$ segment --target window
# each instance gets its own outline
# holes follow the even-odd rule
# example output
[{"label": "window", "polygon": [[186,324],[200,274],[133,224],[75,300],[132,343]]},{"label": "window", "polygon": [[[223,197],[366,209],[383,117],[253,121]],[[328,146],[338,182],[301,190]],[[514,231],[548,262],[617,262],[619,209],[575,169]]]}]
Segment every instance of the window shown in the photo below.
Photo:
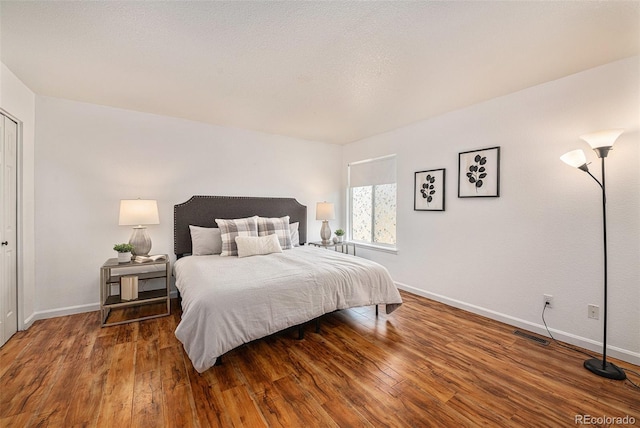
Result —
[{"label": "window", "polygon": [[390,247],[395,247],[396,241],[396,155],[389,155],[384,157],[352,163],[348,165],[349,223],[350,239],[354,241]]}]

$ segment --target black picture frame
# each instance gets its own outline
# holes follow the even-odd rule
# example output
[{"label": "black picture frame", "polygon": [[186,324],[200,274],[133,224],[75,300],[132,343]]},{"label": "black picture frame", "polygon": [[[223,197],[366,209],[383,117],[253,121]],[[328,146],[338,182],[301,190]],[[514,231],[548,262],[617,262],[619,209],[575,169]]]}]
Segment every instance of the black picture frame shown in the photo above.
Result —
[{"label": "black picture frame", "polygon": [[463,152],[459,153],[458,194],[458,198],[495,197],[500,197],[500,146]]},{"label": "black picture frame", "polygon": [[445,186],[446,170],[443,168],[414,172],[414,211],[445,211]]}]

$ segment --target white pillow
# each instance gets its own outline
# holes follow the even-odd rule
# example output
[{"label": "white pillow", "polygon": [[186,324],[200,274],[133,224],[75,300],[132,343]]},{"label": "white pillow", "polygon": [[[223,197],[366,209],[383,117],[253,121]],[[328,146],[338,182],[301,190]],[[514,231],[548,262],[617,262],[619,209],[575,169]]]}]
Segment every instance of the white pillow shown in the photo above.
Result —
[{"label": "white pillow", "polygon": [[192,255],[196,256],[216,254],[220,254],[222,250],[222,245],[221,232],[219,228],[208,228],[190,225],[189,225],[192,243]]},{"label": "white pillow", "polygon": [[264,255],[274,253],[282,253],[282,249],[279,242],[277,235],[273,234],[260,237],[242,236],[236,236],[235,240],[237,247],[238,256],[239,258],[257,255]]},{"label": "white pillow", "polygon": [[237,248],[235,240],[235,236],[248,236],[257,237],[258,235],[257,220],[258,216],[253,216],[253,217],[238,219],[215,219],[216,222],[221,231],[222,247],[221,256],[237,256]]},{"label": "white pillow", "polygon": [[295,222],[290,224],[289,225],[289,230],[290,230],[292,246],[295,247],[300,246],[299,229],[299,222]]}]

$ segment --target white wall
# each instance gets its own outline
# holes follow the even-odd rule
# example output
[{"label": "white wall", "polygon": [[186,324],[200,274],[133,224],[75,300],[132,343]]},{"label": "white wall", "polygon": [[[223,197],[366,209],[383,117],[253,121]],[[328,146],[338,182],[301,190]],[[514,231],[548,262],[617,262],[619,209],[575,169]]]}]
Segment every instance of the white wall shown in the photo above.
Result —
[{"label": "white wall", "polygon": [[[558,157],[571,149],[584,148],[595,176],[599,176],[599,158],[578,137],[584,133],[613,128],[626,128],[607,159],[609,266],[609,317],[608,340],[615,356],[640,364],[640,216],[639,59],[635,57],[597,68],[347,145],[344,150],[343,169],[349,162],[392,153],[398,153],[397,255],[361,250],[360,254],[379,261],[389,268],[394,279],[406,289],[531,330],[542,332],[543,293],[554,295],[554,308],[547,311],[546,321],[561,339],[600,351],[603,334],[602,322],[587,318],[587,303],[602,305],[602,224],[600,188],[588,175],[561,162]],[[501,145],[501,196],[497,198],[457,199],[458,152]],[[446,212],[413,212],[414,171],[446,167]]]},{"label": "white wall", "polygon": [[[161,225],[148,227],[154,242],[153,252],[172,252],[172,206],[195,194],[294,196],[309,207],[309,239],[317,239],[320,224],[314,220],[316,200],[336,201],[340,213],[347,162],[393,153],[398,153],[398,255],[359,250],[359,254],[383,262],[403,288],[536,331],[541,331],[542,293],[553,294],[556,306],[547,312],[547,321],[559,338],[597,350],[602,337],[601,322],[586,319],[586,304],[602,304],[601,220],[598,187],[588,176],[563,164],[557,157],[573,148],[584,148],[598,176],[597,159],[577,137],[583,133],[614,127],[626,128],[607,160],[610,272],[609,344],[615,355],[638,364],[640,360],[640,242],[639,63],[635,57],[561,79],[342,147],[207,125],[194,122],[44,97],[36,97],[2,65],[0,106],[24,121],[23,154],[24,295],[25,317],[43,317],[98,308],[98,267],[110,256],[113,243],[127,241],[131,230],[117,226],[118,200],[124,198],[157,198],[160,206]],[[502,146],[501,197],[494,199],[457,199],[457,154],[461,151],[497,145]],[[413,212],[413,173],[422,169],[447,167],[447,212]],[[33,276],[34,209],[37,270]],[[37,115],[34,180],[34,101]],[[331,224],[333,229],[344,224],[340,218]]]},{"label": "white wall", "polygon": [[195,194],[208,195],[295,197],[308,208],[308,239],[319,239],[320,222],[315,221],[315,202],[325,200],[339,202],[341,146],[305,141],[242,130],[219,127],[178,119],[38,96],[36,100],[37,126],[36,165],[36,256],[37,310],[40,317],[97,309],[99,298],[99,268],[106,259],[115,256],[112,248],[115,243],[128,241],[132,228],[118,226],[119,200],[140,197],[158,200],[161,225],[147,227],[153,242],[152,253],[173,253],[173,205],[185,201]]},{"label": "white wall", "polygon": [[0,109],[19,122],[18,215],[18,233],[19,239],[18,246],[18,329],[26,328],[33,321],[35,288],[34,213],[34,161],[35,139],[35,96],[4,64],[0,62]]}]

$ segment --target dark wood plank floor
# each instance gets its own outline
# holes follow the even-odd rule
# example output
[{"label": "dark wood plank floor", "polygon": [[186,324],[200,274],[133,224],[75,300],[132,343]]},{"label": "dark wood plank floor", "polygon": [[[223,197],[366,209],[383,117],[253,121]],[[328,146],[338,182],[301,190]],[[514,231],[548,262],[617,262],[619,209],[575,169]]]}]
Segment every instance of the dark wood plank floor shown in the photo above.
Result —
[{"label": "dark wood plank floor", "polygon": [[[585,356],[554,344],[545,347],[514,335],[512,327],[403,292],[405,305],[391,315],[381,314],[377,319],[372,307],[337,312],[324,317],[320,335],[309,325],[304,340],[297,341],[295,331],[287,331],[243,346],[225,355],[224,363],[201,374],[196,373],[173,333],[181,315],[174,300],[171,316],[101,329],[97,312],[37,321],[29,330],[15,335],[0,351],[0,427],[204,427],[223,426],[326,427],[506,426],[511,427],[576,426],[576,417],[632,418],[640,426],[640,392],[628,383],[596,377],[581,366]],[[590,426],[610,426],[612,418]],[[638,366],[617,362],[622,366],[640,371]]]}]

